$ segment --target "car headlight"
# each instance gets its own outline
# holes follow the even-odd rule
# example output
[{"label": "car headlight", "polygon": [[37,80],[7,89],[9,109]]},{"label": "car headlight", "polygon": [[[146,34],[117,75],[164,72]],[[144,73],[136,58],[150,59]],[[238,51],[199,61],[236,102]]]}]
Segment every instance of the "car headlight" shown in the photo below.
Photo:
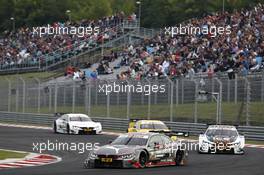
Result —
[{"label": "car headlight", "polygon": [[202,140],[202,144],[208,144],[209,145],[211,143],[205,140]]},{"label": "car headlight", "polygon": [[77,126],[72,126],[72,130],[73,129],[77,130],[81,128]]},{"label": "car headlight", "polygon": [[101,125],[97,124],[99,125],[95,125],[97,126],[94,128],[99,129],[101,128]]},{"label": "car headlight", "polygon": [[241,143],[240,142],[236,142],[232,144],[235,146],[240,146]]},{"label": "car headlight", "polygon": [[92,151],[89,155],[90,160],[91,159],[95,159],[98,158],[98,155],[93,152]]},{"label": "car headlight", "polygon": [[119,158],[124,159],[131,159],[135,157],[135,154],[131,153],[133,154],[128,154],[120,155]]}]

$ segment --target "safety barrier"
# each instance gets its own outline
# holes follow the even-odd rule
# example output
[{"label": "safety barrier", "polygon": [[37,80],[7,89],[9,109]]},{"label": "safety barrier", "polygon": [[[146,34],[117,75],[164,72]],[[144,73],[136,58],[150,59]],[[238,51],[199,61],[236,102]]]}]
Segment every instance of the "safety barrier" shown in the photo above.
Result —
[{"label": "safety barrier", "polygon": [[[47,126],[52,126],[53,121],[57,118],[53,115],[47,114],[38,114],[24,113],[4,112],[0,112],[0,122],[3,123],[28,124],[32,125]],[[205,131],[207,127],[207,124],[197,123],[174,122],[165,122],[167,126],[173,130],[174,131],[178,131],[189,132],[191,136],[192,135],[196,135],[196,136]],[[125,132],[128,126],[128,124],[129,120],[125,119],[111,118],[107,118],[93,117],[93,120],[101,123],[104,129],[109,130],[121,131]],[[238,131],[246,137],[246,139],[255,140],[264,140],[264,127],[250,126],[238,126]]]}]

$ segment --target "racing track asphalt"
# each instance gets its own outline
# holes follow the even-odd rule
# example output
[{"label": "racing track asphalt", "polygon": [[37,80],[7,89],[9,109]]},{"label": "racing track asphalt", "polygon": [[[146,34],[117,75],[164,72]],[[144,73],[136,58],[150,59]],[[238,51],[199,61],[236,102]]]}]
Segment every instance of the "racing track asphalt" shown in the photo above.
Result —
[{"label": "racing track asphalt", "polygon": [[[263,163],[264,161],[264,149],[246,148],[246,155],[227,155],[219,154],[215,155],[199,154],[193,151],[189,153],[188,166],[177,167],[173,166],[169,167],[163,167],[140,169],[83,169],[82,164],[87,154],[80,154],[76,152],[68,152],[64,151],[52,152],[45,152],[62,157],[62,161],[58,163],[36,167],[28,167],[24,168],[0,170],[0,175],[77,175],[173,175],[204,175],[208,174],[219,175],[263,175],[264,171]],[[47,142],[47,140],[65,142],[76,142],[74,143],[83,142],[100,142],[101,145],[106,143],[115,138],[115,136],[103,135],[73,135],[55,134],[49,130],[8,127],[0,126],[0,148],[7,149],[11,149],[25,151],[32,151],[33,147],[33,142]]]}]

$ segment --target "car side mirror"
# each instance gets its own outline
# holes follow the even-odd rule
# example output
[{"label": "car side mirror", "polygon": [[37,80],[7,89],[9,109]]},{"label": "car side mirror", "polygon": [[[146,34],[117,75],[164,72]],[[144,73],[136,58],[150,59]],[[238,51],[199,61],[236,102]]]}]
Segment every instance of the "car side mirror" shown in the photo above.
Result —
[{"label": "car side mirror", "polygon": [[244,136],[246,135],[244,134],[246,133],[242,132],[240,133],[239,134],[239,135]]},{"label": "car side mirror", "polygon": [[114,141],[111,140],[110,139],[108,143],[110,144]]}]

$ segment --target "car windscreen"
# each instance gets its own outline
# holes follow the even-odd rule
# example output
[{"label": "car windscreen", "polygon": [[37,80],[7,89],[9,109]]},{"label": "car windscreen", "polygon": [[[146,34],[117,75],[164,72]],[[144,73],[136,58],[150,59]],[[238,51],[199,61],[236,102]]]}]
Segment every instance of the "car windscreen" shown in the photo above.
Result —
[{"label": "car windscreen", "polygon": [[210,137],[215,136],[222,136],[235,137],[237,136],[237,132],[235,130],[225,129],[209,129],[208,131],[207,129],[206,135]]},{"label": "car windscreen", "polygon": [[145,123],[147,124],[142,124],[140,125],[140,129],[158,129],[167,130],[168,129],[166,125],[161,123]]},{"label": "car windscreen", "polygon": [[114,140],[111,144],[112,145],[138,145],[142,146],[146,145],[148,138],[147,138],[140,136],[141,137],[137,136],[133,136],[134,135],[130,136],[120,136]]},{"label": "car windscreen", "polygon": [[84,122],[91,121],[91,119],[87,117],[77,116],[73,116],[75,117],[70,117],[70,121],[75,121]]}]

